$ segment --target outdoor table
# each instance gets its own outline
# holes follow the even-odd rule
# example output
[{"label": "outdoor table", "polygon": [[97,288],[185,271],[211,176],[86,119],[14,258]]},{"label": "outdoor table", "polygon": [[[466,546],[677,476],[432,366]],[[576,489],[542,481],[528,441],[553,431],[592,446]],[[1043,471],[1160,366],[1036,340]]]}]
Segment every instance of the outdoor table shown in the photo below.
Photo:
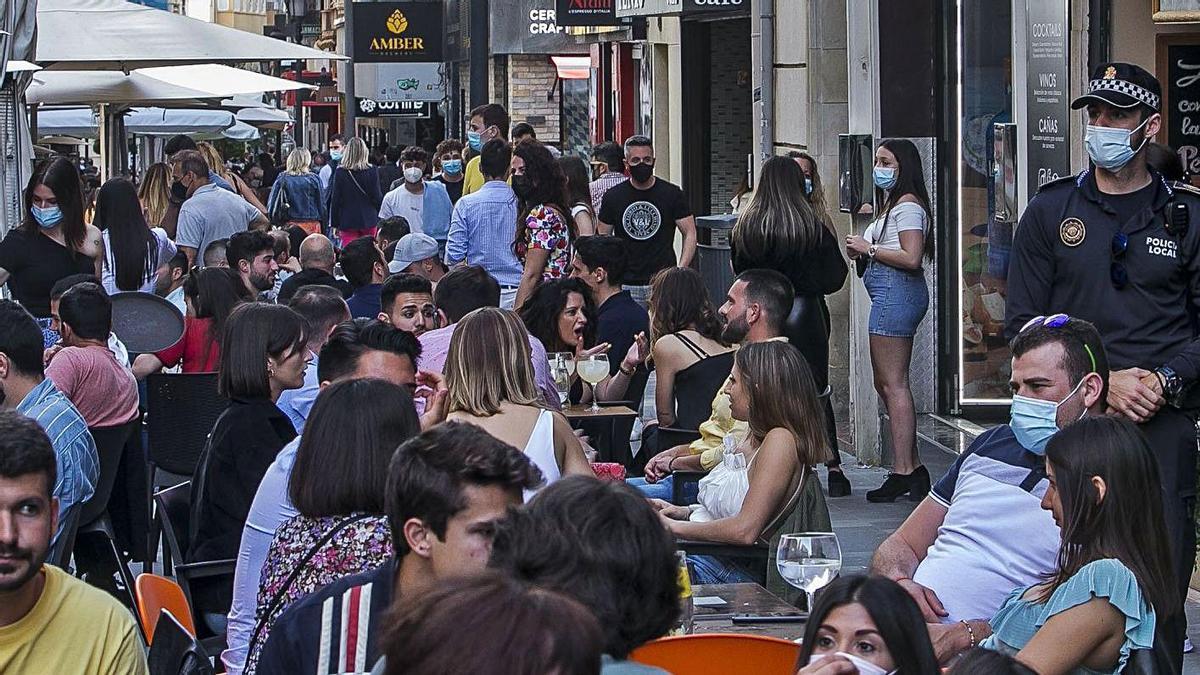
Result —
[{"label": "outdoor table", "polygon": [[[693,613],[693,633],[731,633],[761,635],[796,640],[802,636],[806,625],[802,622],[735,624],[730,620],[734,614],[790,614],[803,615],[802,611],[757,584],[751,583],[696,585],[692,587],[694,608]],[[719,598],[726,601],[722,604],[709,604],[702,598]],[[701,604],[695,604],[699,598]]]},{"label": "outdoor table", "polygon": [[[599,424],[607,427],[607,434],[603,434],[603,438],[592,439],[600,461],[619,463],[629,468],[632,458],[628,446],[628,439],[617,439],[616,427],[619,420],[636,417],[638,413],[630,407],[623,405],[601,405],[598,412],[589,411],[590,404],[579,404],[564,407],[562,412],[574,428],[579,428],[583,423],[594,420]],[[597,426],[589,425],[589,430],[595,430]]]}]

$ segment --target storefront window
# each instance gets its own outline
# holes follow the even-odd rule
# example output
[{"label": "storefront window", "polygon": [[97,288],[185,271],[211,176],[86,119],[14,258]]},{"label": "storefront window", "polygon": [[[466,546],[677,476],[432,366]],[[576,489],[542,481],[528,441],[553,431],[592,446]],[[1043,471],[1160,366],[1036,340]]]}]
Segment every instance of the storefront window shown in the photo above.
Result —
[{"label": "storefront window", "polygon": [[961,336],[959,367],[960,403],[994,403],[1009,398],[1010,357],[1003,334],[1006,295],[1006,282],[1014,225],[996,221],[996,183],[994,175],[993,124],[1013,122],[1011,4],[986,0],[959,0],[959,62],[958,77],[959,157],[957,237],[961,262],[959,283]]}]

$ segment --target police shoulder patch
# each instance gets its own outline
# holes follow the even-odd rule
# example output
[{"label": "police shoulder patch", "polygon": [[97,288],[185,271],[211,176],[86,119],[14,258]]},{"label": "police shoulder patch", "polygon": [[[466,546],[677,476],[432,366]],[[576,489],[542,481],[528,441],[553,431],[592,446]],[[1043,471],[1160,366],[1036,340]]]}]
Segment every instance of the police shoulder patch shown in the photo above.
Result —
[{"label": "police shoulder patch", "polygon": [[1086,236],[1086,227],[1081,219],[1074,217],[1068,217],[1060,223],[1060,238],[1064,245],[1071,247],[1077,246],[1083,242]]},{"label": "police shoulder patch", "polygon": [[1185,193],[1195,197],[1200,197],[1200,188],[1198,188],[1189,183],[1177,181],[1171,181],[1169,184],[1172,190],[1178,193]]},{"label": "police shoulder patch", "polygon": [[1068,175],[1047,182],[1038,187],[1037,193],[1039,194],[1056,187],[1075,183],[1078,177],[1075,175]]}]

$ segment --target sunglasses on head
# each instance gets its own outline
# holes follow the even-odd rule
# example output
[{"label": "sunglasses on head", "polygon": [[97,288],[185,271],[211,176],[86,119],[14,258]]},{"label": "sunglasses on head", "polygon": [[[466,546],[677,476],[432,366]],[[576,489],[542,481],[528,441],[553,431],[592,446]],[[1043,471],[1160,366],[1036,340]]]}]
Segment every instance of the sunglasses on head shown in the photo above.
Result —
[{"label": "sunglasses on head", "polygon": [[[1052,315],[1038,316],[1034,317],[1023,325],[1019,332],[1022,333],[1033,327],[1042,326],[1049,328],[1059,328],[1065,325],[1072,320],[1070,316],[1064,313],[1057,313]],[[1096,360],[1090,346],[1084,343],[1083,347],[1088,356],[1094,373],[1097,369]]]}]

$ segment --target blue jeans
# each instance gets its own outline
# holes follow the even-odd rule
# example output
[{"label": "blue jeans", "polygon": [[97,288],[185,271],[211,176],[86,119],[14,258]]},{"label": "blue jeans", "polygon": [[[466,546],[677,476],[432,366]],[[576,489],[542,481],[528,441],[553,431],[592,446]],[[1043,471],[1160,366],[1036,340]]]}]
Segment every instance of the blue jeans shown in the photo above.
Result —
[{"label": "blue jeans", "polygon": [[673,476],[668,476],[656,483],[650,483],[643,477],[627,478],[626,483],[640,491],[648,498],[661,499],[667,501],[671,501],[673,490]]},{"label": "blue jeans", "polygon": [[754,582],[754,577],[735,563],[716,556],[702,555],[688,555],[687,559],[691,568],[693,584],[721,584]]}]

